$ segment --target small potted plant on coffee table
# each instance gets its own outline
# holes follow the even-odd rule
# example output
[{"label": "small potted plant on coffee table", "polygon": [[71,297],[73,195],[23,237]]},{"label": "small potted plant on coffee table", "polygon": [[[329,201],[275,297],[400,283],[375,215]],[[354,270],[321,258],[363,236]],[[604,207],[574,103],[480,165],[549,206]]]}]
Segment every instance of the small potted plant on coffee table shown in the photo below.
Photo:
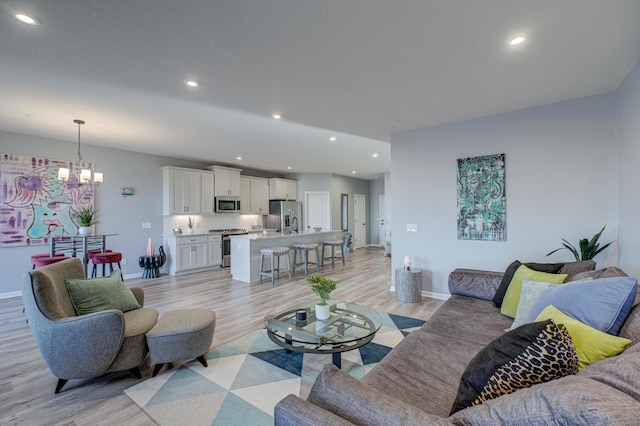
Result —
[{"label": "small potted plant on coffee table", "polygon": [[335,290],[338,282],[333,280],[331,280],[318,274],[314,274],[306,278],[307,283],[315,294],[321,299],[321,303],[316,303],[315,308],[315,312],[317,320],[325,320],[329,318],[330,314],[330,305],[326,302],[330,297],[330,293]]},{"label": "small potted plant on coffee table", "polygon": [[97,220],[98,215],[96,210],[91,207],[84,207],[79,210],[77,214],[76,223],[78,226],[78,233],[83,236],[91,234],[91,227],[99,222]]}]

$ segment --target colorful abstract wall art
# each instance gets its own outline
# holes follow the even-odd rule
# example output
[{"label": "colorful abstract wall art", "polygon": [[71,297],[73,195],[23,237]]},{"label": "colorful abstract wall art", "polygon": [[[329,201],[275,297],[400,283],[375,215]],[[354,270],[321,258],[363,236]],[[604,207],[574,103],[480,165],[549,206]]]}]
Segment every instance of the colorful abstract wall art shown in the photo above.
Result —
[{"label": "colorful abstract wall art", "polygon": [[48,244],[51,237],[72,237],[77,235],[78,228],[74,221],[79,209],[94,206],[94,191],[92,185],[81,185],[72,177],[63,183],[57,179],[58,167],[68,167],[71,175],[79,168],[94,170],[95,166],[90,163],[83,163],[79,166],[73,162],[10,154],[0,154],[0,247],[7,247]]},{"label": "colorful abstract wall art", "polygon": [[457,159],[457,168],[457,234],[459,240],[506,241],[506,222],[505,159],[505,154],[499,154],[476,157]]}]

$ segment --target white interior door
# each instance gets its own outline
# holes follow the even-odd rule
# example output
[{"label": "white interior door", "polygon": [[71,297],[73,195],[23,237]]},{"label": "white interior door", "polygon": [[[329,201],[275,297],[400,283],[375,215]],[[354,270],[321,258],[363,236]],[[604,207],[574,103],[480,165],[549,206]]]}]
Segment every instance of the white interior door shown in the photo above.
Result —
[{"label": "white interior door", "polygon": [[386,215],[385,204],[385,196],[379,194],[378,209],[379,245],[384,248],[386,241],[386,228],[385,219]]},{"label": "white interior door", "polygon": [[354,238],[353,245],[355,249],[365,247],[366,243],[366,198],[364,194],[354,194]]},{"label": "white interior door", "polygon": [[305,192],[305,223],[307,228],[307,232],[313,232],[315,227],[321,227],[323,231],[331,231],[331,217],[330,194],[329,192]]}]

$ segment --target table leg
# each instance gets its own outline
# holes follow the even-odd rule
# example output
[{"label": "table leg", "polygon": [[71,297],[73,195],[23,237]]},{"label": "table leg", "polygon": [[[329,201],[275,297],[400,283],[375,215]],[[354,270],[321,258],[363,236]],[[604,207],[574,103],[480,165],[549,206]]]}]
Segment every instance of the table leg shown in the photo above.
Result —
[{"label": "table leg", "polygon": [[341,353],[339,352],[337,352],[332,354],[333,362],[334,365],[339,369],[341,369]]}]

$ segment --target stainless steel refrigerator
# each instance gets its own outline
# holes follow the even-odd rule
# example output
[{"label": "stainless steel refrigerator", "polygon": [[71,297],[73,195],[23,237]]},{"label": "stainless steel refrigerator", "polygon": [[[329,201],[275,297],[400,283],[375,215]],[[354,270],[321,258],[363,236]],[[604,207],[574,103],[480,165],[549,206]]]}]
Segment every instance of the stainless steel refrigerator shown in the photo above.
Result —
[{"label": "stainless steel refrigerator", "polygon": [[276,229],[277,232],[292,233],[297,233],[304,230],[302,220],[302,203],[295,201],[270,201],[269,210],[269,214],[266,218],[265,224],[267,229]]}]

